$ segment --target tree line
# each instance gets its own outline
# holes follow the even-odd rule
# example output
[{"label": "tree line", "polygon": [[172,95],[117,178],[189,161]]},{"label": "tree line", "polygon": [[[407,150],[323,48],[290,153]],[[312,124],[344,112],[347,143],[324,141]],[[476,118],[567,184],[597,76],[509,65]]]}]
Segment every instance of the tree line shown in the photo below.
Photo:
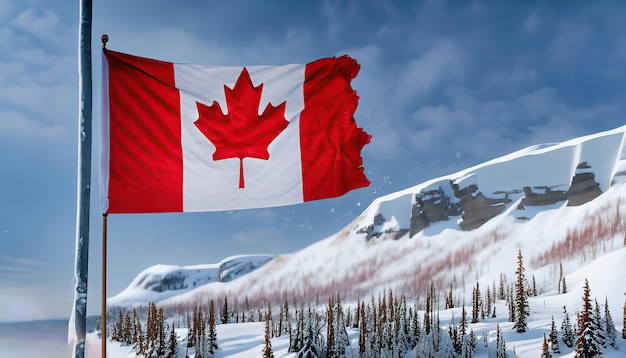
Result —
[{"label": "tree line", "polygon": [[[517,266],[514,282],[507,282],[505,275],[500,275],[500,281],[482,292],[478,282],[472,290],[472,301],[467,310],[465,303],[460,306],[460,318],[451,317],[450,322],[441,322],[439,298],[444,297],[445,309],[453,309],[456,305],[452,297],[452,288],[442,296],[432,283],[423,298],[410,299],[404,294],[397,295],[392,289],[366,300],[358,300],[356,304],[344,305],[339,294],[329,297],[324,305],[305,303],[290,303],[287,299],[277,307],[268,306],[244,310],[230,308],[226,296],[217,310],[214,299],[183,314],[177,313],[167,317],[163,308],[150,303],[147,308],[120,309],[109,327],[111,340],[127,345],[140,357],[177,357],[178,352],[184,350],[185,357],[210,358],[220,349],[215,325],[244,322],[264,322],[263,357],[273,357],[272,338],[288,335],[289,343],[288,350],[300,358],[357,356],[361,358],[380,357],[403,357],[410,351],[417,351],[419,357],[436,357],[471,358],[481,351],[498,358],[507,357],[509,353],[502,329],[496,325],[495,342],[489,341],[487,332],[477,335],[472,325],[483,320],[496,317],[496,303],[504,301],[515,333],[527,332],[530,313],[529,298],[538,295],[534,277],[530,283],[526,278],[521,248],[517,256]],[[606,349],[617,349],[618,334],[609,310],[608,297],[602,306],[591,297],[589,283],[585,280],[581,309],[575,311],[573,321],[564,305],[561,324],[558,330],[553,316],[550,331],[543,339],[542,358],[560,354],[565,350],[561,345],[573,350],[577,358],[597,357]],[[564,278],[559,276],[559,294],[566,291]],[[348,331],[358,334],[357,344],[352,346]],[[184,333],[186,328],[186,337],[178,339],[177,330]],[[626,339],[626,324],[620,338]],[[626,323],[626,305],[623,318]]]}]

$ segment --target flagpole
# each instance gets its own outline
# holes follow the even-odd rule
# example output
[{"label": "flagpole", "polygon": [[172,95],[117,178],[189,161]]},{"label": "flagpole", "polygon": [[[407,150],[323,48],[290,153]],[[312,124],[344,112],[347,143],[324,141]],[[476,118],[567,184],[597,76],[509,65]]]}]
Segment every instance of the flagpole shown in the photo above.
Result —
[{"label": "flagpole", "polygon": [[83,358],[85,350],[86,326],[88,269],[89,234],[90,196],[91,170],[92,122],[92,82],[91,47],[92,0],[80,0],[79,51],[79,115],[78,150],[77,197],[76,243],[75,252],[75,285],[73,310],[69,330],[75,332],[73,353],[75,358]]},{"label": "flagpole", "polygon": [[[106,358],[107,328],[107,309],[106,305],[107,265],[107,219],[108,215],[105,213],[102,218],[102,286],[101,309],[101,343],[101,353],[102,351],[101,357]],[[103,44],[104,47],[104,41]]]}]

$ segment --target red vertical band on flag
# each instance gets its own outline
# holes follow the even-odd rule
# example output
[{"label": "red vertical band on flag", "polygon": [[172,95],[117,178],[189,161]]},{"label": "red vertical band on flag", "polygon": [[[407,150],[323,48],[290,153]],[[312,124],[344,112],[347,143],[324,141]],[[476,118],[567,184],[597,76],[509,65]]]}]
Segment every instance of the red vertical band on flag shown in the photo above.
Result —
[{"label": "red vertical band on flag", "polygon": [[351,80],[357,76],[360,66],[355,60],[347,56],[336,58],[326,58],[307,64],[305,72],[304,95],[305,107],[300,116],[300,140],[303,176],[303,191],[304,201],[309,201],[340,196],[351,190],[368,186],[370,183],[366,177],[362,165],[361,150],[370,140],[371,136],[358,127],[353,117],[358,103],[358,97],[350,84]]},{"label": "red vertical band on flag", "polygon": [[175,85],[174,69],[172,63],[138,57],[107,50],[109,99],[110,107],[110,138],[108,195],[109,203],[107,213],[170,212],[179,212],[183,210],[182,186],[183,174],[183,165],[181,141],[180,97]]}]

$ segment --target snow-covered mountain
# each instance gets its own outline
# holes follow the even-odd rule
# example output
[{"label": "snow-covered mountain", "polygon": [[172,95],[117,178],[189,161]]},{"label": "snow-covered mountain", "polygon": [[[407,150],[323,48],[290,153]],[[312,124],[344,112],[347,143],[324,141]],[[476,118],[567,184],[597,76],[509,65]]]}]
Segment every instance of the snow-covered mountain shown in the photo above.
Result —
[{"label": "snow-covered mountain", "polygon": [[226,283],[245,275],[261,267],[276,257],[272,255],[239,255],[227,258],[216,264],[194,265],[188,266],[156,265],[149,268],[140,273],[122,293],[108,300],[108,305],[123,306],[152,302],[159,302],[165,299],[188,292],[205,285],[215,283]]},{"label": "snow-covered mountain", "polygon": [[[626,221],[622,213],[626,212],[626,126],[613,130],[557,143],[537,145],[446,176],[440,177],[374,200],[370,206],[341,231],[297,252],[272,258],[255,256],[236,259],[237,267],[250,266],[231,276],[220,275],[220,267],[229,267],[230,258],[219,264],[181,268],[158,265],[143,272],[122,292],[107,301],[111,306],[141,304],[152,301],[163,305],[184,303],[228,296],[229,302],[246,300],[251,305],[283,302],[286,297],[298,300],[322,298],[339,293],[347,300],[367,298],[389,288],[415,296],[423,295],[431,282],[443,290],[452,288],[456,299],[469,301],[472,288],[478,281],[485,288],[504,275],[513,278],[518,250],[523,251],[527,276],[535,279],[540,292],[556,292],[562,267],[569,289],[577,293],[587,275],[597,298],[608,297],[614,312],[621,311],[621,294],[626,288],[626,280],[622,274],[606,280],[607,275],[623,271],[626,239]],[[613,269],[601,266],[609,272],[579,271],[594,266],[601,257],[614,265]]]}]

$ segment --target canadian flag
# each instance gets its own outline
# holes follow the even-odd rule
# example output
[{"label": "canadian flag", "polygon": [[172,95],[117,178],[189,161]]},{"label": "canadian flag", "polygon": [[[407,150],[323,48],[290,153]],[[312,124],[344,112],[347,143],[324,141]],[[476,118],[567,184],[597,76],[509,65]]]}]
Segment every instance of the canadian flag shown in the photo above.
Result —
[{"label": "canadian flag", "polygon": [[347,56],[321,59],[306,65],[262,66],[212,66],[171,63],[105,50],[103,58],[103,115],[100,196],[103,213],[130,213],[216,211],[289,205],[314,200],[340,196],[351,190],[370,185],[362,167],[361,149],[370,141],[370,136],[357,126],[353,117],[359,99],[349,82],[356,77],[360,67],[355,60]]}]

